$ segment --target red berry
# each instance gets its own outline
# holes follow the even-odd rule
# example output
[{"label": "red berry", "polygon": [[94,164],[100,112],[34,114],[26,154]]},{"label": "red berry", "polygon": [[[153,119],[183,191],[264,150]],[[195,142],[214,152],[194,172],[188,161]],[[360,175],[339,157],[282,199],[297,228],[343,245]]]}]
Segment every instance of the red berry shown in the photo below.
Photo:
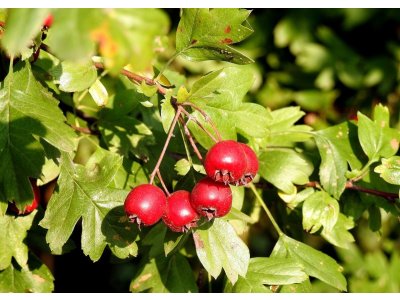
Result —
[{"label": "red berry", "polygon": [[256,175],[258,171],[259,165],[258,159],[255,153],[248,145],[241,143],[239,143],[245,153],[246,167],[246,169],[243,176],[240,181],[240,185],[244,185],[247,184],[253,180],[253,179]]},{"label": "red berry", "polygon": [[39,206],[40,202],[40,192],[38,187],[36,183],[36,179],[30,179],[30,181],[34,197],[31,203],[24,208],[24,210],[20,210],[16,207],[15,203],[13,203],[10,205],[10,209],[20,215],[23,215],[31,213],[34,210]]},{"label": "red berry", "polygon": [[142,184],[132,189],[128,195],[125,201],[124,206],[125,211],[128,217],[131,222],[137,222],[139,226],[142,224],[145,226],[149,226],[154,224],[158,222],[161,218],[164,212],[166,204],[166,197],[163,191],[158,187],[151,184]]},{"label": "red berry", "polygon": [[246,170],[246,165],[245,154],[243,149],[238,142],[230,140],[222,141],[217,143],[209,149],[204,161],[204,165],[207,175],[213,179],[218,182],[224,182],[225,184],[232,183],[238,184],[243,176]]},{"label": "red berry", "polygon": [[54,18],[52,14],[49,14],[46,18],[43,23],[43,26],[49,28],[52,26]]},{"label": "red berry", "polygon": [[167,204],[163,218],[164,223],[173,231],[178,232],[186,232],[191,228],[197,226],[197,221],[199,217],[196,212],[192,207],[190,203],[190,192],[182,190],[178,190],[170,195],[167,199]]},{"label": "red berry", "polygon": [[230,211],[232,204],[232,192],[230,186],[219,182],[216,182],[211,179],[207,177],[199,181],[195,186],[191,193],[191,204],[194,209],[201,215],[206,217],[210,220],[215,217],[221,217],[226,215]]}]

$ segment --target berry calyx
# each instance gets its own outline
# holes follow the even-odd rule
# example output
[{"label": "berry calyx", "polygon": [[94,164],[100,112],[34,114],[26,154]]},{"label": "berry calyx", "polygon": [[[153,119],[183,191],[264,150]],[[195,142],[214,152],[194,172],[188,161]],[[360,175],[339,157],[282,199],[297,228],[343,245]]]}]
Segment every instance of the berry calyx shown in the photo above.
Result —
[{"label": "berry calyx", "polygon": [[30,213],[36,209],[37,209],[40,203],[41,198],[40,196],[40,192],[35,179],[30,179],[29,178],[34,196],[33,200],[32,200],[31,204],[27,205],[23,210],[18,209],[14,202],[10,205],[10,209],[19,215],[25,215]]},{"label": "berry calyx", "polygon": [[252,181],[253,179],[256,175],[258,171],[259,165],[258,159],[254,151],[248,145],[241,143],[239,143],[243,150],[245,154],[246,165],[246,169],[243,176],[242,177],[239,184],[241,185],[245,185]]},{"label": "berry calyx", "polygon": [[230,187],[220,182],[216,182],[207,177],[202,179],[196,184],[191,193],[191,205],[200,215],[204,216],[209,220],[216,217],[220,217],[224,216],[229,213],[232,205],[232,192]]},{"label": "berry calyx", "polygon": [[231,140],[227,140],[225,141],[221,141],[212,146],[207,153],[204,161],[204,165],[207,175],[214,180],[218,182],[222,182],[226,184],[232,183],[238,185],[246,170],[246,165],[245,154],[243,149],[238,142]]},{"label": "berry calyx", "polygon": [[50,28],[52,26],[54,19],[53,15],[51,14],[49,14],[46,18],[43,23],[43,27]]},{"label": "berry calyx", "polygon": [[182,190],[178,190],[171,194],[167,199],[167,203],[165,211],[162,219],[167,226],[173,231],[178,232],[187,232],[190,228],[197,227],[197,221],[199,217],[196,212],[192,207],[190,203],[190,192]]},{"label": "berry calyx", "polygon": [[161,218],[164,212],[166,204],[166,197],[163,191],[158,187],[151,184],[142,184],[132,189],[125,199],[124,206],[125,211],[128,217],[130,222],[136,222],[140,226],[142,223],[145,226],[149,226],[154,224],[158,222]]}]

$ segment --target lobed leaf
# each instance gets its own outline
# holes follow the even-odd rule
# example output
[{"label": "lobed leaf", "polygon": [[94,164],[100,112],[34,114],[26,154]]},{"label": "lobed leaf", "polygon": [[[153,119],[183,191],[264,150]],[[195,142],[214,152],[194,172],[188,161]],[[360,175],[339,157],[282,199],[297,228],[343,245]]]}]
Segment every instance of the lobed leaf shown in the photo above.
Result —
[{"label": "lobed leaf", "polygon": [[374,170],[374,171],[379,174],[381,178],[382,178],[387,182],[391,184],[398,185],[400,185],[400,156],[394,156],[386,159],[384,158],[383,157],[381,165],[376,166]]},{"label": "lobed leaf", "polygon": [[196,8],[198,9],[188,8],[181,11],[181,19],[178,25],[176,36],[176,51],[182,55],[187,59],[196,61],[209,60],[219,60],[228,61],[237,64],[248,64],[254,61],[247,57],[230,46],[247,38],[253,31],[246,21],[251,11],[242,9],[217,8],[213,9]]},{"label": "lobed leaf", "polygon": [[313,167],[310,161],[305,156],[290,149],[278,149],[270,148],[272,149],[267,149],[260,154],[259,159],[259,173],[262,177],[287,194],[291,194],[295,192],[296,188],[294,184],[305,184],[309,181],[309,177],[313,171]]},{"label": "lobed leaf", "polygon": [[248,271],[245,277],[239,277],[238,281],[233,286],[228,282],[225,288],[225,292],[238,292],[242,293],[259,292],[270,292],[270,289],[266,285],[270,286],[275,285],[287,285],[296,283],[300,283],[308,279],[307,274],[302,269],[302,265],[295,260],[290,258],[281,258],[259,257],[251,258],[249,265]]},{"label": "lobed leaf", "polygon": [[72,151],[75,147],[75,133],[65,122],[65,117],[57,105],[58,103],[51,95],[35,78],[28,62],[22,62],[14,66],[14,72],[9,74],[1,85],[0,94],[0,170],[8,170],[7,174],[3,172],[0,176],[0,197],[9,201],[16,201],[18,207],[28,204],[33,198],[28,177],[38,178],[46,155],[43,147],[39,142],[40,137],[53,146],[63,151]]},{"label": "lobed leaf", "polygon": [[47,266],[41,262],[35,257],[30,255],[28,265],[21,267],[13,263],[6,269],[0,272],[0,293],[48,293],[54,291],[54,278]]},{"label": "lobed leaf", "polygon": [[325,231],[329,232],[333,230],[338,220],[339,214],[339,204],[337,200],[333,198],[327,193],[324,191],[319,191],[310,195],[304,202],[302,207],[303,221],[303,228],[307,231],[311,233],[315,233],[323,226]]},{"label": "lobed leaf", "polygon": [[48,230],[46,239],[52,251],[59,252],[67,241],[78,221],[82,218],[82,235],[81,239],[83,252],[90,257],[93,261],[97,261],[101,256],[106,245],[108,244],[121,255],[121,251],[127,255],[136,255],[136,246],[132,245],[135,241],[135,229],[134,224],[129,224],[125,214],[121,213],[123,202],[128,192],[107,187],[112,181],[117,171],[121,167],[122,157],[100,149],[92,155],[85,167],[79,165],[75,165],[67,154],[62,155],[61,169],[56,189],[50,200],[44,217],[39,224]]},{"label": "lobed leaf", "polygon": [[26,216],[20,216],[16,217],[9,215],[0,216],[0,270],[6,269],[10,267],[12,263],[12,258],[14,258],[18,264],[22,267],[26,267],[28,260],[28,246],[24,242],[28,231],[32,225],[33,220],[36,213],[37,212],[33,212]]}]

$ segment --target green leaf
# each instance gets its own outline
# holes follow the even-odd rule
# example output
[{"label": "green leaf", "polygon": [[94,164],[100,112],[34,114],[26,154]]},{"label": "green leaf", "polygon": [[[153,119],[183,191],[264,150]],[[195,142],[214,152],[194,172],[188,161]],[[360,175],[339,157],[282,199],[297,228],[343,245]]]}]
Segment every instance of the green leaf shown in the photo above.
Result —
[{"label": "green leaf", "polygon": [[59,88],[61,91],[70,92],[82,91],[88,88],[96,81],[97,77],[97,71],[95,67],[91,61],[82,62],[68,61],[63,61],[58,65],[54,68],[50,70],[50,74],[54,77],[56,83],[59,84]]},{"label": "green leaf", "polygon": [[160,256],[153,258],[145,264],[135,277],[135,279],[130,283],[130,292],[142,292],[167,293],[165,292],[179,293],[198,292],[198,290],[192,270],[186,258],[178,253],[167,258]]},{"label": "green leaf", "polygon": [[339,213],[338,219],[334,227],[330,230],[328,230],[324,227],[320,235],[325,238],[328,242],[338,247],[348,249],[353,242],[355,241],[353,235],[348,231],[354,227],[354,221],[349,217],[341,213]]},{"label": "green leaf", "polygon": [[51,95],[34,77],[29,64],[22,62],[14,67],[14,73],[8,75],[1,85],[0,94],[0,133],[0,169],[9,171],[0,175],[0,197],[9,201],[15,201],[20,205],[28,203],[33,197],[28,177],[38,178],[45,158],[45,152],[38,140],[42,138],[51,145],[63,151],[72,151],[75,147],[75,132],[64,123],[65,118],[57,105],[58,103]]},{"label": "green leaf", "polygon": [[97,27],[99,26],[102,18],[101,10],[90,8],[77,8],[73,9],[56,9],[53,13],[55,21],[48,33],[48,37],[46,39],[46,43],[52,50],[55,55],[63,60],[70,60],[74,61],[85,60],[89,60],[95,49],[95,44],[91,36],[91,32]]},{"label": "green leaf", "polygon": [[321,162],[319,174],[321,183],[325,190],[335,198],[339,199],[345,188],[346,180],[347,182],[346,173],[348,169],[348,162],[353,169],[359,169],[362,165],[359,159],[353,149],[357,149],[353,144],[354,126],[347,122],[326,129],[315,132],[314,136],[321,158]]},{"label": "green leaf", "polygon": [[[67,241],[78,221],[82,218],[82,235],[81,239],[83,252],[96,262],[100,257],[107,243],[113,247],[124,248],[123,243],[129,248],[126,253],[135,254],[135,246],[131,245],[134,241],[135,231],[128,225],[126,217],[121,211],[115,211],[117,206],[122,206],[128,192],[107,187],[111,182],[117,171],[121,167],[122,158],[104,150],[99,149],[91,157],[85,167],[73,163],[67,154],[62,155],[61,171],[57,183],[57,187],[48,204],[45,215],[39,225],[48,229],[46,239],[52,251],[59,252]],[[132,236],[126,240],[126,236]]]},{"label": "green leaf", "polygon": [[90,86],[89,91],[89,92],[93,99],[96,103],[98,106],[102,107],[106,105],[108,101],[108,93],[106,89],[99,79],[98,79]]},{"label": "green leaf", "polygon": [[337,200],[333,198],[327,193],[324,191],[319,191],[314,193],[304,201],[302,208],[303,220],[303,228],[307,231],[311,233],[315,233],[323,226],[326,231],[331,231],[334,227],[338,219],[339,215],[339,204]]},{"label": "green leaf", "polygon": [[336,263],[336,261],[329,256],[305,244],[295,240],[283,234],[279,239],[273,250],[271,257],[288,258],[292,258],[300,264],[307,275],[317,278],[326,283],[340,290],[346,291],[346,280],[342,273],[342,267]]},{"label": "green leaf", "polygon": [[398,151],[399,147],[400,134],[397,130],[390,128],[386,120],[382,119],[382,115],[378,114],[380,119],[373,121],[366,116],[360,112],[358,112],[358,133],[361,146],[363,150],[370,160],[373,162],[378,160],[382,157],[387,158],[394,155]]},{"label": "green leaf", "polygon": [[153,144],[154,138],[152,132],[146,124],[129,115],[122,114],[112,109],[105,108],[100,112],[99,129],[106,144],[111,151],[124,155],[127,155],[131,152],[139,158],[142,159],[144,155],[148,155],[146,147],[149,144]]},{"label": "green leaf", "polygon": [[396,185],[400,185],[400,156],[394,156],[387,159],[383,158],[382,160],[382,164],[375,167],[374,171],[379,174],[380,174],[380,177],[384,179],[388,183]]},{"label": "green leaf", "polygon": [[249,250],[244,242],[239,238],[231,225],[227,222],[221,219],[214,219],[213,224],[206,224],[198,228],[193,232],[193,236],[195,243],[197,255],[204,268],[215,278],[217,278],[221,272],[223,267],[229,280],[233,285],[238,279],[238,275],[245,276],[246,274],[250,258]]},{"label": "green leaf", "polygon": [[[253,71],[247,67],[239,67],[228,67],[211,73],[203,77],[194,83],[187,99],[188,102],[191,102],[206,112],[220,133],[223,139],[231,139],[236,140],[237,132],[246,137],[264,137],[268,132],[266,127],[267,121],[267,111],[263,106],[253,103],[243,103],[242,100],[251,87],[254,80]],[[198,142],[207,149],[214,143],[194,122],[190,122],[189,127]],[[213,129],[210,125],[198,111],[192,114],[210,133],[214,133]]]},{"label": "green leaf", "polygon": [[309,181],[309,177],[313,171],[313,167],[310,161],[305,156],[290,149],[271,149],[264,150],[259,157],[259,173],[262,177],[287,194],[293,194],[296,190],[295,184],[305,184]]},{"label": "green leaf", "polygon": [[270,290],[264,285],[285,285],[303,282],[308,279],[307,274],[303,272],[301,264],[294,259],[290,258],[279,258],[261,257],[251,258],[247,274],[245,277],[240,277],[233,287],[229,282],[224,292],[244,292],[248,293],[253,292],[267,292]]},{"label": "green leaf", "polygon": [[209,60],[219,60],[228,61],[237,64],[246,64],[251,63],[254,61],[247,57],[230,46],[229,45],[237,43],[247,38],[253,31],[246,21],[251,11],[242,9],[217,8],[213,9],[195,9],[189,8],[187,9],[182,9],[181,19],[178,25],[176,36],[176,50],[187,59],[196,61]]},{"label": "green leaf", "polygon": [[43,22],[49,12],[49,9],[41,8],[14,8],[8,10],[8,16],[6,22],[6,26],[4,35],[1,40],[2,47],[11,55],[15,56],[25,51],[27,47],[31,44],[32,40],[40,31],[43,25]]},{"label": "green leaf", "polygon": [[5,293],[24,293],[28,292],[33,293],[48,293],[54,291],[54,278],[50,271],[45,264],[41,263],[37,258],[32,255],[29,258],[28,265],[21,267],[13,263],[6,269],[0,272],[0,292]]},{"label": "green leaf", "polygon": [[291,146],[295,142],[302,142],[307,140],[311,138],[311,134],[307,133],[307,132],[312,130],[312,128],[306,125],[294,125],[299,119],[303,117],[305,113],[300,110],[300,107],[285,107],[272,111],[268,110],[268,118],[267,127],[270,132],[266,137],[267,145],[270,146],[276,145],[277,146]]},{"label": "green leaf", "polygon": [[161,107],[161,121],[165,132],[166,134],[169,130],[175,115],[175,110],[170,101],[171,97],[172,96],[166,96],[165,99],[162,100]]},{"label": "green leaf", "polygon": [[26,216],[20,216],[16,217],[8,215],[0,216],[0,270],[3,270],[11,266],[13,256],[17,262],[20,266],[25,267],[27,263],[28,259],[28,248],[24,241],[27,235],[27,232],[30,228],[32,224],[36,212],[32,212],[32,213]]},{"label": "green leaf", "polygon": [[123,8],[125,9],[112,9],[102,10],[96,13],[102,18],[100,25],[91,32],[91,37],[99,43],[99,51],[104,60],[105,67],[110,70],[112,74],[117,74],[121,68],[128,64],[135,70],[144,71],[150,68],[153,59],[155,55],[155,49],[157,46],[157,38],[168,33],[169,25],[169,20],[167,14],[159,9]]}]

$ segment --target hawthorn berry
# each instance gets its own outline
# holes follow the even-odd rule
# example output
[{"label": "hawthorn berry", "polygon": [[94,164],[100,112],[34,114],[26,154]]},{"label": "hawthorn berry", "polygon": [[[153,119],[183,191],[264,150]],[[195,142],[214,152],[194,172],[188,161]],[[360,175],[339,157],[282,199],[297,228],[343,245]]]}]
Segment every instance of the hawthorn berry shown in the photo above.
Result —
[{"label": "hawthorn berry", "polygon": [[195,210],[192,207],[190,203],[190,192],[183,190],[178,190],[171,194],[167,199],[167,203],[163,218],[164,223],[173,231],[178,232],[187,232],[189,229],[197,226],[197,221],[199,217]]},{"label": "hawthorn berry", "polygon": [[221,141],[212,146],[207,153],[204,161],[204,165],[207,175],[211,178],[218,182],[222,182],[226,184],[230,183],[239,184],[240,180],[244,175],[246,170],[246,166],[245,153],[242,147],[238,142],[231,140],[227,140],[225,141]]},{"label": "hawthorn berry", "polygon": [[49,14],[45,19],[43,23],[43,27],[50,28],[52,26],[54,19],[53,15],[51,14]]},{"label": "hawthorn berry", "polygon": [[230,210],[232,205],[232,192],[230,187],[220,182],[214,182],[210,177],[205,177],[198,182],[193,189],[191,193],[191,204],[194,209],[201,215],[207,217],[208,220],[211,220],[212,218],[225,216]]},{"label": "hawthorn berry", "polygon": [[40,192],[35,180],[30,178],[29,180],[30,180],[31,185],[34,196],[32,202],[23,209],[25,210],[22,210],[18,209],[14,202],[10,205],[10,209],[19,215],[25,215],[30,213],[36,209],[37,209],[40,203],[41,198],[40,196]]},{"label": "hawthorn berry", "polygon": [[256,175],[258,171],[259,165],[258,159],[254,151],[248,145],[241,143],[239,143],[243,150],[245,154],[246,165],[246,169],[239,183],[241,185],[243,185],[247,184],[253,180],[253,179]]},{"label": "hawthorn berry", "polygon": [[163,191],[158,187],[151,184],[142,184],[132,189],[127,196],[124,203],[124,208],[130,222],[137,222],[139,226],[142,224],[145,226],[149,226],[154,224],[158,222],[161,218],[164,212],[166,204],[166,197]]}]

